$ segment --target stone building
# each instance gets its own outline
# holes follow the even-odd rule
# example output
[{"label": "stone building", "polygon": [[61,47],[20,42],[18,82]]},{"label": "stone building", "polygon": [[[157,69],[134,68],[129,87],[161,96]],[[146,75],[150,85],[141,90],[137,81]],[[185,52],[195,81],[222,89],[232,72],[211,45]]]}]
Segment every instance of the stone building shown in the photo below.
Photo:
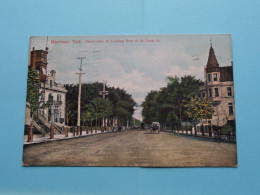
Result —
[{"label": "stone building", "polygon": [[[233,71],[233,66],[232,61],[230,66],[220,67],[216,57],[211,43],[210,47],[207,65],[204,67],[205,81],[205,85],[200,89],[202,97],[206,97],[210,99],[213,103],[214,107],[214,112],[212,118],[203,120],[203,124],[205,124],[205,126],[209,126],[213,125],[215,126],[222,127],[228,124],[235,127],[235,121],[234,94]],[[207,127],[206,130],[207,132]]]},{"label": "stone building", "polygon": [[55,78],[56,74],[56,70],[51,70],[49,75],[47,77],[46,82],[41,84],[41,89],[45,91],[44,92],[41,97],[39,101],[48,102],[48,100],[50,104],[48,108],[44,108],[46,109],[40,111],[40,114],[51,123],[55,124],[59,126],[64,126],[65,124],[65,119],[66,99],[66,94],[67,90],[65,88],[62,84],[56,82]]}]

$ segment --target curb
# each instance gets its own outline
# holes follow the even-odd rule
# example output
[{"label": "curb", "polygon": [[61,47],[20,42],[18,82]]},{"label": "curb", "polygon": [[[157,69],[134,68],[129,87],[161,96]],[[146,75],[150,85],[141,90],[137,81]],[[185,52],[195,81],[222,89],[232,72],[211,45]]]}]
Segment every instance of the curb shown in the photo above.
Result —
[{"label": "curb", "polygon": [[78,136],[70,137],[58,138],[50,139],[42,140],[38,142],[25,142],[24,141],[23,146],[26,147],[34,145],[42,144],[51,142],[60,141],[74,139],[79,138],[83,138],[85,137],[98,135],[103,134],[113,133],[117,133],[119,131],[111,131],[109,132],[104,132],[92,134],[87,134]]}]

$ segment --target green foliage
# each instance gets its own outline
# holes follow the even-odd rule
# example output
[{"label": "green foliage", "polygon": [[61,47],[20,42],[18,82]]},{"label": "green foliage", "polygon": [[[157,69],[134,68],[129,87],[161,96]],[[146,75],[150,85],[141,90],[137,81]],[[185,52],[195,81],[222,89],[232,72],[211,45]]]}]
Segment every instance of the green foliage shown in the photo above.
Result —
[{"label": "green foliage", "polygon": [[142,111],[143,121],[144,122],[149,124],[156,120],[156,112],[157,98],[159,94],[159,92],[157,91],[153,91],[149,92],[141,106],[143,107]]},{"label": "green foliage", "polygon": [[88,121],[93,121],[96,117],[95,107],[91,104],[87,104],[85,107],[86,109],[81,115],[81,119],[83,122],[83,126],[85,126],[85,122]]},{"label": "green foliage", "polygon": [[48,106],[49,104],[49,102],[45,103],[40,101],[40,97],[44,94],[44,91],[40,89],[40,83],[39,74],[34,70],[30,67],[28,69],[27,92],[26,100],[29,104],[31,117],[36,110],[42,109]]},{"label": "green foliage", "polygon": [[93,104],[95,111],[96,119],[108,118],[109,117],[112,115],[112,106],[109,100],[100,98],[101,97],[98,97],[94,99],[93,98],[92,103]]},{"label": "green foliage", "polygon": [[193,97],[199,95],[199,89],[203,84],[202,80],[198,80],[193,76],[188,75],[180,78],[176,77],[168,76],[167,79],[167,86],[162,88],[158,91],[152,91],[147,94],[145,100],[142,104],[143,109],[142,110],[142,115],[145,123],[151,124],[154,121],[158,121],[162,124],[169,125],[176,125],[182,122],[182,120],[190,120],[190,119],[185,110],[185,104]]},{"label": "green foliage", "polygon": [[[104,118],[118,118],[122,123],[126,123],[127,120],[131,121],[132,116],[134,113],[134,107],[137,105],[130,94],[126,93],[126,91],[122,89],[113,87],[106,87],[106,89],[109,93],[104,101],[98,93],[103,89],[103,83],[96,82],[94,83],[83,83],[82,86],[81,104],[82,122],[83,124],[87,121],[92,121],[97,125],[98,121]],[[68,92],[66,96],[67,102],[70,108],[70,111],[77,113],[78,85],[74,86],[75,85],[65,85]],[[77,115],[72,115],[69,125],[76,124],[77,119]]]},{"label": "green foliage", "polygon": [[194,120],[200,119],[198,120],[204,119],[211,118],[212,114],[213,114],[214,110],[212,103],[205,97],[201,99],[202,98],[196,97],[192,97],[188,104],[185,105],[186,109],[187,108],[186,112],[189,117]]},{"label": "green foliage", "polygon": [[226,135],[230,134],[231,133],[233,129],[232,126],[228,125],[225,125],[221,130],[221,134]]}]

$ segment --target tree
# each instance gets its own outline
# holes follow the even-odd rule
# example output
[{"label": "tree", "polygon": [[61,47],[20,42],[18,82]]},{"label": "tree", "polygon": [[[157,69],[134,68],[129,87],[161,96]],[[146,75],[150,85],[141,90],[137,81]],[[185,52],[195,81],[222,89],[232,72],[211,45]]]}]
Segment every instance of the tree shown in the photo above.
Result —
[{"label": "tree", "polygon": [[200,98],[196,96],[197,97],[192,97],[188,104],[187,104],[184,106],[188,109],[187,110],[186,112],[188,116],[194,120],[200,119],[199,120],[211,118],[214,111],[213,105],[212,104],[206,97],[202,98]]},{"label": "tree", "polygon": [[176,102],[178,107],[179,115],[179,121],[181,126],[181,124],[184,118],[186,121],[188,118],[185,111],[185,107],[184,105],[188,103],[191,98],[197,96],[199,93],[199,89],[203,84],[203,82],[202,81],[197,79],[193,76],[189,75],[187,75],[180,78],[180,79],[177,77],[168,77],[168,87],[172,87],[170,88],[173,89],[173,96],[176,98],[177,102]]},{"label": "tree", "polygon": [[95,115],[94,106],[90,104],[85,106],[88,107],[81,115],[81,121],[83,121],[83,126],[87,125],[85,123],[89,121],[90,121],[91,124],[94,118],[95,120]]},{"label": "tree", "polygon": [[156,121],[156,106],[157,100],[159,93],[158,91],[150,91],[145,98],[145,101],[140,105],[143,107],[142,110],[143,122],[150,124],[154,121]]},{"label": "tree", "polygon": [[40,109],[43,109],[49,106],[49,102],[46,103],[42,101],[40,101],[40,98],[43,94],[44,96],[44,90],[41,90],[40,87],[40,83],[39,74],[34,70],[30,67],[28,69],[28,74],[27,89],[27,93],[26,100],[29,104],[30,112],[30,116],[32,117],[34,113]]},{"label": "tree", "polygon": [[69,125],[70,121],[74,127],[74,123],[73,119],[75,115],[76,117],[76,113],[77,114],[74,110],[70,109],[70,105],[68,101],[66,103],[66,110],[65,108],[66,116],[66,124]]},{"label": "tree", "polygon": [[[116,119],[120,114],[120,118],[124,118],[124,121],[127,120],[131,121],[132,116],[134,112],[134,108],[136,104],[131,95],[129,94],[123,89],[112,87],[107,86],[107,90],[109,93],[106,98],[107,104],[108,109],[109,107],[113,108],[103,112],[99,112],[94,111],[96,119],[96,114],[98,115],[96,123],[103,117],[108,119],[108,121],[113,121],[110,119]],[[102,100],[95,100],[96,98],[100,98],[99,92],[103,87],[103,83],[96,82],[92,83],[82,83],[81,106],[81,113],[85,113],[88,109],[86,105],[92,104],[94,107],[93,100],[98,106],[99,101],[104,101]],[[69,111],[74,111],[70,113],[77,113],[77,101],[78,89],[78,85],[65,85],[67,90],[66,99],[68,103],[69,107]],[[73,114],[75,115],[70,115],[69,125],[75,124],[77,120],[77,115]],[[122,112],[122,107],[127,112]],[[96,110],[97,106],[94,106]],[[126,102],[128,103],[121,103]]]},{"label": "tree", "polygon": [[116,116],[117,116],[122,126],[123,123],[127,123],[127,121],[130,121],[131,123],[131,118],[134,112],[134,106],[137,104],[129,98],[129,100],[128,101],[124,100],[122,100],[118,101],[117,106],[116,112]]},{"label": "tree", "polygon": [[190,99],[189,103],[184,106],[187,108],[186,112],[189,117],[193,120],[195,121],[198,120],[202,121],[202,119],[206,119],[211,118],[214,111],[214,109],[212,103],[206,97],[202,98],[200,98],[196,96],[196,97]]},{"label": "tree", "polygon": [[[175,107],[172,101],[168,88],[164,87],[165,88],[161,88],[157,97],[156,102],[155,108],[156,110],[155,117],[156,115],[156,121],[160,122],[162,130],[167,126],[170,124],[172,124],[172,121],[168,121],[167,120],[169,113],[173,111]],[[167,121],[168,122],[170,123],[168,125]]]},{"label": "tree", "polygon": [[110,100],[106,100],[99,97],[96,98],[92,100],[92,105],[94,106],[96,119],[96,127],[99,126],[98,121],[103,118],[108,117],[112,114],[112,107],[110,102],[108,101]]},{"label": "tree", "polygon": [[71,126],[75,126],[73,125],[77,124],[77,105],[78,89],[78,85],[75,86],[71,84],[66,84],[68,85],[64,85],[67,91],[66,96],[66,115],[67,125]]},{"label": "tree", "polygon": [[144,118],[144,122],[149,124],[154,121],[160,122],[162,127],[167,126],[171,126],[172,128],[177,125],[181,125],[183,120],[190,120],[185,111],[186,109],[184,105],[193,97],[197,96],[199,93],[199,88],[203,85],[203,81],[196,79],[194,76],[188,75],[180,78],[176,76],[175,77],[169,76],[167,78],[167,86],[162,88],[158,91],[150,91],[147,95],[144,102],[142,104],[143,109],[142,110],[142,114]]}]

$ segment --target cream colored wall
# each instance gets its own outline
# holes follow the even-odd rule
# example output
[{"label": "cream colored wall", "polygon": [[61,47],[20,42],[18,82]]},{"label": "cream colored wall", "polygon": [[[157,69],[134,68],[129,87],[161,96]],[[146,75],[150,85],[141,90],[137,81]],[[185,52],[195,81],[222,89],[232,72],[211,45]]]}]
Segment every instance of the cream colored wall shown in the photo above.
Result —
[{"label": "cream colored wall", "polygon": [[[222,126],[223,126],[227,124],[227,120],[234,120],[235,118],[235,114],[234,95],[234,86],[233,81],[221,82],[220,81],[220,76],[221,76],[219,72],[211,72],[206,75],[211,74],[211,81],[207,81],[207,87],[205,86],[201,87],[201,93],[203,92],[208,93],[209,96],[209,91],[206,92],[206,88],[207,90],[212,89],[212,96],[211,100],[214,102],[220,102],[220,104],[214,108],[214,112],[212,118],[208,120],[211,120],[211,125]],[[233,107],[233,114],[231,115],[229,114],[229,110],[228,103],[232,103]],[[231,87],[232,96],[228,96],[228,94],[227,87]],[[219,88],[218,89],[219,96],[215,98],[215,88]],[[213,81],[213,74],[216,73],[217,75],[217,81]],[[205,79],[209,79],[207,75]]]},{"label": "cream colored wall", "polygon": [[[220,103],[219,105],[215,107],[214,112],[211,123],[214,125],[221,126],[225,125],[227,122],[227,120],[233,120],[235,119],[234,100],[234,91],[233,82],[219,82],[209,86],[210,89],[211,87],[213,92],[213,96],[212,100],[215,101],[220,101]],[[229,112],[229,108],[228,103],[232,103],[233,109],[233,114],[230,115]],[[219,97],[215,97],[215,92],[214,88],[218,88],[219,93]],[[231,87],[232,96],[228,96],[228,94],[227,87]]]},{"label": "cream colored wall", "polygon": [[[58,105],[59,114],[60,114],[59,118],[63,118],[64,119],[64,123],[61,125],[65,125],[65,117],[66,99],[66,92],[67,92],[64,86],[60,84],[57,85],[59,86],[54,86],[54,84],[55,78],[51,76],[48,76],[47,82],[45,84],[45,89],[44,98],[46,103],[48,101],[48,97],[50,93],[52,94],[54,102],[55,101],[57,101],[57,94],[61,95],[62,97],[63,98],[59,101],[62,101],[62,103],[59,107]],[[52,111],[52,119],[50,120],[54,121],[54,111],[55,107],[56,106],[52,105],[50,107]],[[48,112],[49,108],[45,108],[44,111],[45,118],[46,117],[48,117]],[[53,79],[53,84],[51,88],[49,84],[51,79],[52,81]]]}]

